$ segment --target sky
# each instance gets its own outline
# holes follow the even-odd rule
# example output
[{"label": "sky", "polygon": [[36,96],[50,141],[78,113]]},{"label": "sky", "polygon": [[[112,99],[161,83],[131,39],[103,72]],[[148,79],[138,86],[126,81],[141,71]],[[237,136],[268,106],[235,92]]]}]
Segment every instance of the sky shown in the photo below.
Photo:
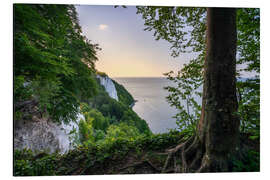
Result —
[{"label": "sky", "polygon": [[127,8],[108,6],[81,5],[76,7],[78,14],[79,22],[82,28],[83,35],[85,36],[94,43],[98,43],[102,50],[98,52],[98,60],[96,64],[97,70],[104,72],[111,77],[163,77],[163,74],[172,70],[176,72],[195,55],[192,54],[182,54],[176,58],[170,57],[170,45],[168,42],[161,40],[157,41],[154,39],[153,32],[143,31],[145,27],[141,15],[136,14],[136,6],[128,6]]}]

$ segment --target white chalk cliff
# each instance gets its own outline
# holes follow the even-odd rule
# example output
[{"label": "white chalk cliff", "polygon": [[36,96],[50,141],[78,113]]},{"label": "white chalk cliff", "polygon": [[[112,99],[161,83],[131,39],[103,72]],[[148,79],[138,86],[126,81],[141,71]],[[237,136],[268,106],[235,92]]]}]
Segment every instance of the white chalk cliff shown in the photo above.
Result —
[{"label": "white chalk cliff", "polygon": [[[22,149],[26,148],[35,151],[41,151],[45,150],[50,153],[58,151],[61,153],[64,153],[73,148],[74,146],[73,142],[78,138],[78,128],[79,130],[78,124],[80,119],[84,119],[83,115],[79,113],[75,122],[72,121],[68,124],[63,124],[65,123],[58,124],[49,120],[48,118],[41,118],[34,115],[31,119],[19,120],[14,121],[14,149]],[[117,92],[114,84],[110,78],[106,76],[105,77],[97,76],[100,80],[100,84],[104,86],[110,97],[118,100]],[[69,134],[74,131],[76,133]]]},{"label": "white chalk cliff", "polygon": [[38,118],[34,115],[32,119],[22,120],[18,120],[15,122],[14,133],[14,145],[15,149],[22,149],[26,148],[35,151],[45,151],[49,153],[54,153],[52,152],[59,151],[60,153],[64,153],[73,148],[73,142],[76,137],[76,133],[70,134],[73,131],[78,132],[78,123],[81,118],[84,119],[84,117],[82,114],[78,114],[76,121],[74,123],[73,121],[68,124],[64,124],[62,121],[61,125],[51,121],[47,118]]},{"label": "white chalk cliff", "polygon": [[100,81],[100,84],[103,85],[106,91],[109,95],[112,98],[118,101],[118,98],[117,91],[113,82],[108,76],[101,76],[97,75],[97,77]]}]

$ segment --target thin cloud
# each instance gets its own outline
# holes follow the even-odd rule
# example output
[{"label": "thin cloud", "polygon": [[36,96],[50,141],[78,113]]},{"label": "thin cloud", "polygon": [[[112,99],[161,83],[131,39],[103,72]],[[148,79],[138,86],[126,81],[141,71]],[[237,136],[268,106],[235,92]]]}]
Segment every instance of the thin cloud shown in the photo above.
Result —
[{"label": "thin cloud", "polygon": [[99,26],[99,30],[104,30],[108,28],[108,25],[104,24],[100,24]]}]

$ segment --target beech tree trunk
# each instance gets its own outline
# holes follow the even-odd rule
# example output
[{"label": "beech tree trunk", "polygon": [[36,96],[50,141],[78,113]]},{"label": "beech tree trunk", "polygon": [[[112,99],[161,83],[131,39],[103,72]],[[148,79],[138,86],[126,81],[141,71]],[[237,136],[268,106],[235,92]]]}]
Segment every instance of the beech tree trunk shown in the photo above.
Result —
[{"label": "beech tree trunk", "polygon": [[227,164],[228,156],[235,148],[236,142],[238,138],[239,130],[239,119],[236,114],[238,106],[237,102],[236,93],[236,45],[237,41],[236,24],[236,9],[230,8],[207,8],[207,52],[204,67],[205,70],[204,75],[204,81],[201,117],[197,127],[197,137],[203,149],[203,158],[201,163],[200,172],[223,171],[227,171]]}]

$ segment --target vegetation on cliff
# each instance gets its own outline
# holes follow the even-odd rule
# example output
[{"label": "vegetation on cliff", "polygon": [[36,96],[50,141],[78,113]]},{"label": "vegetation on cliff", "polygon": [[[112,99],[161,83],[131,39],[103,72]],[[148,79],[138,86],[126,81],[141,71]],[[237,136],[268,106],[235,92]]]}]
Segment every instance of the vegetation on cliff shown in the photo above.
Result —
[{"label": "vegetation on cliff", "polygon": [[[193,51],[199,53],[198,58],[191,61],[175,76],[168,72],[168,78],[179,83],[179,88],[166,87],[169,91],[168,102],[179,109],[180,113],[176,114],[177,122],[182,132],[174,131],[163,134],[153,135],[146,122],[142,119],[129,107],[134,100],[124,87],[114,81],[119,97],[119,101],[110,98],[103,86],[99,84],[96,75],[107,76],[103,73],[97,73],[95,68],[96,52],[99,48],[81,35],[81,31],[74,6],[70,5],[33,5],[15,4],[14,9],[14,91],[15,121],[25,117],[25,108],[30,104],[35,105],[41,115],[45,115],[58,122],[68,122],[74,119],[80,111],[85,117],[79,121],[79,131],[74,142],[77,147],[62,155],[58,153],[48,154],[46,152],[34,153],[30,150],[14,151],[14,175],[22,176],[27,175],[58,175],[91,174],[154,173],[184,172],[217,171],[259,171],[259,141],[260,135],[259,100],[259,75],[254,79],[237,83],[239,108],[237,109],[234,86],[221,87],[226,83],[234,83],[235,57],[226,58],[226,63],[212,60],[217,56],[207,57],[205,41],[206,21],[206,10],[209,14],[209,29],[214,28],[210,22],[225,22],[233,24],[220,29],[219,33],[228,28],[226,32],[232,32],[228,40],[229,50],[233,56],[236,44],[235,38],[237,32],[238,38],[238,50],[240,57],[236,62],[247,65],[243,71],[254,71],[259,74],[259,9],[230,9],[157,7],[139,7],[137,12],[142,14],[145,20],[146,30],[155,30],[156,39],[164,39],[172,43],[172,55],[176,56],[187,47],[191,47]],[[203,103],[204,107],[200,107],[191,96],[192,92],[200,96],[196,89],[204,82],[206,89]],[[231,92],[227,94],[233,98],[228,99],[224,96],[212,102],[212,94],[219,94],[209,88],[212,84],[224,94],[228,87]],[[184,41],[185,34],[183,28],[184,22],[193,27],[190,40]],[[224,48],[223,44],[219,42],[210,42],[209,46]],[[224,13],[229,16],[218,16],[220,21],[216,20],[212,13]],[[233,70],[227,75],[223,67],[217,72],[220,65]],[[216,107],[215,103],[219,104],[221,108],[210,112],[208,107]],[[224,123],[224,128],[216,120],[228,120],[228,124]],[[240,122],[240,128],[231,123],[235,117],[235,122]],[[233,129],[232,136],[222,137]],[[231,141],[236,143],[232,146],[224,146]],[[180,103],[181,98],[186,101],[186,106]],[[205,59],[211,63],[202,66]],[[208,113],[210,117],[219,117],[210,119],[204,117]],[[207,126],[206,121],[217,126]],[[209,74],[203,81],[203,73]],[[225,77],[224,82],[216,79]],[[233,146],[234,153],[229,152]],[[233,21],[237,14],[237,22]],[[225,18],[231,18],[228,22]],[[223,37],[222,33],[217,36]],[[212,75],[218,73],[217,77]],[[208,37],[212,37],[211,32]]]},{"label": "vegetation on cliff", "polygon": [[[132,138],[142,135],[149,135],[151,132],[146,122],[137,115],[129,106],[133,101],[132,96],[127,92],[123,86],[114,81],[119,98],[119,102],[111,98],[100,83],[96,75],[108,76],[104,73],[99,72],[95,69],[96,51],[99,50],[98,45],[90,43],[88,39],[81,35],[81,28],[78,23],[77,14],[73,5],[46,5],[38,4],[34,5],[16,4],[14,8],[15,25],[14,26],[14,90],[15,122],[23,118],[31,121],[33,115],[40,117],[46,116],[51,120],[58,122],[64,121],[66,124],[76,119],[78,113],[82,113],[85,117],[79,121],[79,132],[71,131],[75,135],[72,141],[75,146],[97,146],[103,144],[104,147],[119,137]],[[22,169],[28,168],[28,164],[20,164],[24,161],[16,155],[20,151],[16,151],[14,158],[15,162],[15,175],[24,174],[16,169],[19,165]],[[48,164],[47,168],[42,166],[43,170],[52,168]],[[35,163],[36,168],[42,168]]]},{"label": "vegetation on cliff", "polygon": [[103,86],[98,83],[97,87],[98,91],[98,92],[94,97],[90,98],[90,99],[86,105],[91,109],[92,108],[102,113],[103,116],[107,119],[108,119],[109,124],[118,124],[122,122],[126,123],[127,125],[134,126],[138,129],[140,133],[144,133],[148,134],[151,133],[149,128],[146,122],[137,115],[129,106],[131,102],[132,97],[128,91],[121,85],[120,86],[117,82],[113,81],[116,87],[118,98],[119,96],[119,101],[116,100],[111,98],[105,90]]},{"label": "vegetation on cliff", "polygon": [[63,121],[67,122],[75,119],[80,110],[80,103],[84,102],[88,104],[93,108],[101,112],[103,116],[109,118],[111,124],[117,122],[124,121],[129,124],[136,124],[141,132],[149,129],[145,123],[128,107],[133,101],[132,96],[118,83],[114,82],[120,98],[119,103],[109,97],[103,86],[99,84],[96,74],[107,74],[98,72],[95,68],[96,52],[99,49],[97,44],[92,44],[86,37],[81,35],[81,28],[78,23],[77,14],[74,6],[70,5],[44,5],[40,4],[32,5],[16,4],[14,7],[14,15],[15,19],[14,28],[14,84],[15,120],[23,117],[23,109],[29,104],[36,104],[40,114],[49,116],[53,120],[58,122]]},{"label": "vegetation on cliff", "polygon": [[118,97],[120,102],[121,102],[126,105],[131,106],[135,101],[131,94],[124,88],[124,86],[118,83],[114,80],[112,80],[114,84],[117,91]]}]

